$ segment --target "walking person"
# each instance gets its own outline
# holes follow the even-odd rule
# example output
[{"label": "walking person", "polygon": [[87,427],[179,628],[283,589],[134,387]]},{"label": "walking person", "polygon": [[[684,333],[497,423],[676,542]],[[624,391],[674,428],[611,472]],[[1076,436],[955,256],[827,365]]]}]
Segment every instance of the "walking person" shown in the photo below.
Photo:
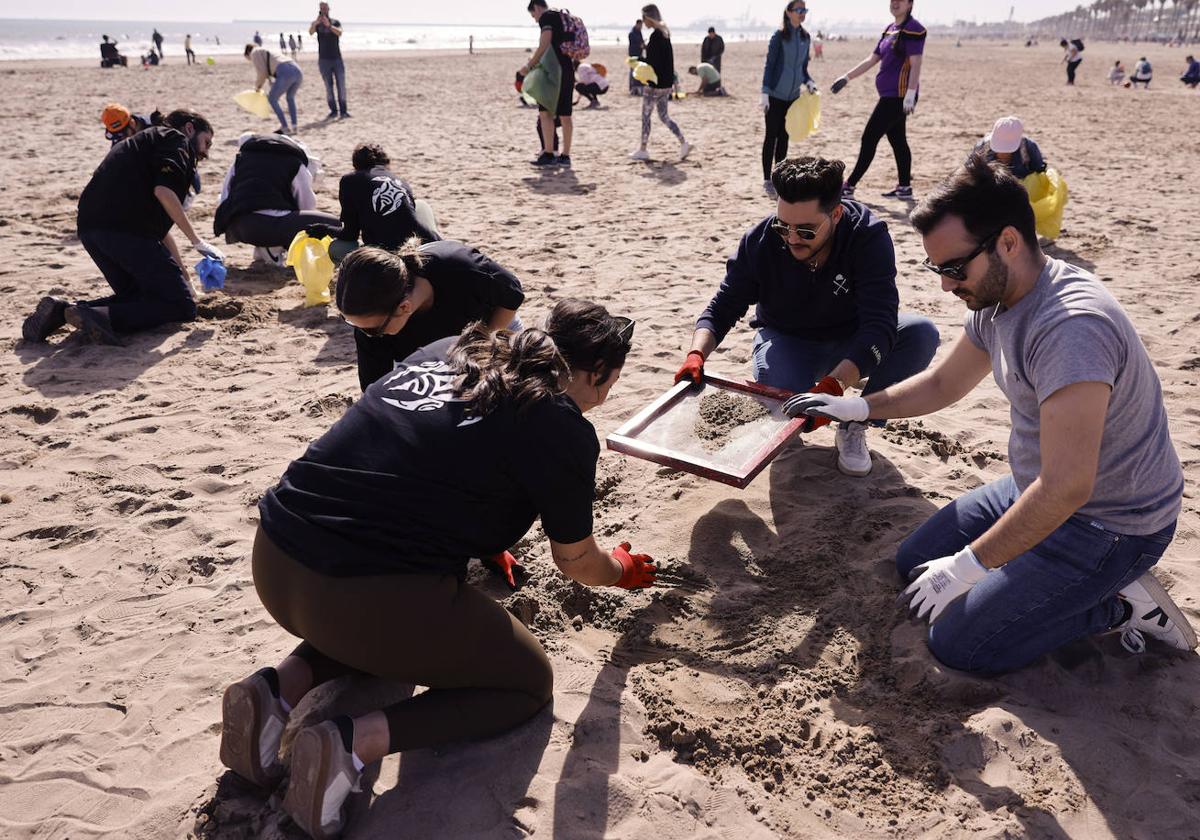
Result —
[{"label": "walking person", "polygon": [[192,37],[191,33],[187,33],[185,36],[184,44],[187,63],[189,65],[197,63],[195,54],[192,48]]},{"label": "walking person", "polygon": [[1129,652],[1143,653],[1148,641],[1186,652],[1198,641],[1186,617],[1150,572],[1174,537],[1184,491],[1184,476],[1172,441],[1159,378],[1132,321],[1106,288],[1092,273],[1041,252],[1033,213],[1024,187],[1005,168],[976,156],[938,187],[911,215],[928,257],[924,263],[969,310],[963,331],[936,367],[864,398],[805,393],[783,405],[789,416],[818,416],[846,421],[926,416],[958,401],[990,373],[1010,404],[1009,475],[973,490],[938,511],[900,545],[895,562],[917,617],[929,620],[928,645],[934,656],[948,667],[988,676],[1020,668],[1076,639],[1117,630]]},{"label": "walking person", "polygon": [[[275,133],[286,134],[297,132],[297,116],[296,94],[303,81],[303,74],[298,65],[292,60],[268,49],[247,44],[244,50],[244,57],[254,66],[256,73],[255,90],[261,90],[268,80],[273,80],[267,95],[269,101],[279,120],[281,127]],[[291,127],[278,100],[286,95]]]},{"label": "walking person", "polygon": [[[556,111],[553,116],[542,104],[538,105],[539,131],[542,142],[542,152],[531,163],[535,166],[571,166],[570,155],[573,137],[573,106],[575,69],[572,60],[561,48],[562,44],[573,38],[566,31],[562,15],[559,11],[549,9],[546,0],[530,0],[527,10],[540,29],[539,43],[528,61],[517,74],[523,78],[540,63],[547,52],[551,52],[553,60],[557,61],[561,76]],[[556,122],[561,123],[562,131],[561,153],[556,157],[552,143]]]},{"label": "walking person", "polygon": [[[643,34],[643,21],[639,18],[628,33],[628,46],[627,53],[629,57],[640,60],[644,57],[645,47],[645,42]],[[629,94],[641,96],[643,86],[641,82],[634,78],[632,67],[629,73]]]},{"label": "walking person", "polygon": [[811,39],[803,24],[807,14],[806,0],[791,0],[785,8],[781,26],[771,37],[764,66],[760,103],[765,116],[765,133],[762,151],[763,188],[768,197],[776,197],[770,175],[776,163],[787,157],[789,140],[786,128],[786,115],[793,102],[798,98],[802,90],[816,92],[816,84],[808,73]]},{"label": "walking person", "polygon": [[680,161],[687,159],[692,147],[686,140],[682,131],[669,115],[668,107],[675,82],[673,51],[669,29],[662,19],[661,13],[655,4],[649,4],[642,7],[643,21],[652,31],[646,46],[646,60],[654,70],[657,78],[646,85],[643,92],[641,131],[641,140],[639,148],[629,155],[635,161],[649,161],[650,157],[647,150],[652,114],[656,109],[660,120],[680,142]]},{"label": "walking person", "polygon": [[310,25],[308,34],[317,36],[318,48],[318,67],[325,87],[329,112],[326,119],[351,117],[348,111],[344,64],[340,48],[340,41],[343,31],[340,20],[330,18],[330,5],[321,1],[317,18]]},{"label": "walking person", "polygon": [[862,75],[878,63],[879,67],[875,80],[879,100],[863,131],[858,159],[846,183],[845,194],[852,197],[856,186],[872,163],[879,141],[886,135],[895,157],[898,175],[897,186],[882,196],[912,200],[911,173],[912,158],[906,135],[906,117],[913,113],[917,105],[923,53],[927,33],[925,27],[912,16],[913,0],[890,0],[890,8],[894,21],[884,31],[871,55],[833,83],[830,91],[836,95],[849,81]]},{"label": "walking person", "polygon": [[197,113],[177,109],[166,116],[161,125],[151,126],[112,146],[80,196],[77,221],[79,240],[112,289],[112,295],[92,301],[74,303],[49,296],[41,298],[36,309],[23,323],[22,334],[27,341],[41,342],[68,323],[94,343],[120,344],[122,335],[147,330],[166,323],[192,321],[196,316],[196,306],[181,256],[169,231],[175,225],[200,255],[223,261],[222,251],[202,240],[190,224],[183,205],[199,162],[207,158],[214,134],[210,123]]},{"label": "walking person", "polygon": [[1064,51],[1063,61],[1066,65],[1067,80],[1066,84],[1071,86],[1075,85],[1076,72],[1078,67],[1082,60],[1081,51],[1077,43],[1077,39],[1069,41],[1063,38],[1060,42],[1060,46]]}]

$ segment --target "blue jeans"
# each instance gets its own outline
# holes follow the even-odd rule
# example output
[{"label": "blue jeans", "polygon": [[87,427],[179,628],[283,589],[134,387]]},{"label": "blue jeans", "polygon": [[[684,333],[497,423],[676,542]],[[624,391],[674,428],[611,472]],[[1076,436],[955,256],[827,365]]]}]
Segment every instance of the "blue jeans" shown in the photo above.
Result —
[{"label": "blue jeans", "polygon": [[286,94],[287,103],[290,115],[292,129],[296,128],[297,118],[296,93],[303,82],[303,73],[297,64],[291,61],[277,64],[275,80],[268,93],[268,99],[282,126],[286,130],[289,126],[279,102],[280,97]]},{"label": "blue jeans", "polygon": [[[983,674],[996,674],[1019,668],[1071,641],[1111,629],[1125,617],[1116,593],[1156,564],[1171,541],[1177,525],[1173,524],[1152,535],[1134,536],[1108,531],[1085,516],[1074,515],[1036,546],[992,572],[946,609],[930,628],[928,644],[935,657],[950,668]],[[974,490],[937,512],[901,544],[895,560],[899,573],[906,582],[912,570],[923,562],[954,554],[988,530],[1019,497],[1011,475]]]},{"label": "blue jeans", "polygon": [[[339,113],[343,116],[348,115],[344,64],[341,58],[336,59],[319,59],[318,64],[320,73],[325,86],[328,107],[331,113]],[[336,103],[334,88],[336,82],[337,92]]]},{"label": "blue jeans", "polygon": [[[765,327],[759,329],[753,344],[752,368],[755,381],[795,392],[807,391],[847,356],[851,340],[819,341]],[[939,334],[935,325],[924,317],[909,313],[899,313],[896,341],[892,349],[870,376],[862,394],[873,393],[908,378],[925,369],[933,358],[939,344]]]},{"label": "blue jeans", "polygon": [[80,230],[79,240],[114,291],[113,295],[85,303],[92,307],[107,307],[109,319],[115,332],[130,333],[152,328],[165,323],[191,321],[196,318],[197,311],[190,287],[181,269],[161,240],[114,231],[96,230]]}]

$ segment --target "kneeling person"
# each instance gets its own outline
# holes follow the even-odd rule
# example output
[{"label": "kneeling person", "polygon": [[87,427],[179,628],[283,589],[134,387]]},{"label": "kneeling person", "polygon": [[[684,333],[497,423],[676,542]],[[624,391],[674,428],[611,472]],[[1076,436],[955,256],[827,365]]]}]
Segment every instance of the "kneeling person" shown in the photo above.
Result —
[{"label": "kneeling person", "polygon": [[[776,212],[745,233],[735,255],[728,260],[725,280],[697,321],[691,349],[675,378],[700,381],[705,361],[753,303],[756,307],[752,366],[755,381],[796,392],[808,391],[817,384],[840,391],[870,377],[863,394],[873,393],[924,370],[938,349],[938,331],[929,319],[899,311],[894,250],[886,225],[863,204],[841,197],[844,168],[842,161],[805,157],[780,160],[771,174],[778,197]],[[866,475],[872,468],[863,422],[842,423],[836,434],[839,470],[850,475]]]},{"label": "kneeling person", "polygon": [[688,67],[688,74],[699,77],[700,85],[693,93],[693,95],[705,95],[724,96],[725,92],[721,82],[721,74],[713,65],[703,61],[700,65]]}]

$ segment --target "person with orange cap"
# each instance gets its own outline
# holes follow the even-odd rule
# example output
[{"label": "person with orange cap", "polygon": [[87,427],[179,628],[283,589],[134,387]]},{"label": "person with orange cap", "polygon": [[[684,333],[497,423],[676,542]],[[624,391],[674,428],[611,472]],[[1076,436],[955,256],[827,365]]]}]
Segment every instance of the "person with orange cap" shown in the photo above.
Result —
[{"label": "person with orange cap", "polygon": [[1021,179],[1033,173],[1044,172],[1047,168],[1047,164],[1036,142],[1024,135],[1023,123],[1019,117],[1011,115],[997,119],[991,132],[979,141],[972,151],[972,155],[982,155],[987,162],[998,161],[1007,167],[1014,177]]}]

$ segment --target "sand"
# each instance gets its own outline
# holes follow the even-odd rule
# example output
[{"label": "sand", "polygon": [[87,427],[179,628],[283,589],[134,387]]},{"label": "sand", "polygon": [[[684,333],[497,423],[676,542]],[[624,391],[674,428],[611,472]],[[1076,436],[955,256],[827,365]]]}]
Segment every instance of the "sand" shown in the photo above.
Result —
[{"label": "sand", "polygon": [[751,397],[727,391],[719,390],[701,397],[698,408],[698,416],[693,428],[696,437],[700,439],[706,448],[718,451],[728,440],[731,433],[739,427],[769,415],[769,410],[762,404]]},{"label": "sand", "polygon": [[[767,838],[774,837],[1198,837],[1200,659],[1124,653],[1112,636],[1079,642],[1012,676],[982,681],[945,671],[927,654],[922,630],[893,607],[895,546],[941,504],[1006,472],[1007,404],[988,382],[947,411],[868,435],[876,466],[865,480],[838,474],[828,428],[791,447],[744,492],[606,452],[600,457],[596,533],[604,545],[627,539],[660,562],[659,587],[650,593],[581,589],[556,572],[537,527],[516,549],[531,578],[516,595],[475,569],[472,577],[531,624],[557,671],[554,704],[525,726],[494,740],[390,757],[370,770],[365,794],[355,799],[351,837]],[[225,686],[294,646],[259,606],[247,564],[259,496],[357,394],[352,337],[332,311],[304,308],[300,284],[280,271],[249,268],[250,248],[232,246],[226,291],[207,300],[196,323],[137,336],[123,351],[57,335],[47,346],[20,343],[20,320],[44,293],[97,296],[104,284],[74,236],[75,200],[106,148],[95,117],[109,98],[143,109],[193,104],[219,129],[193,217],[208,232],[220,182],[242,129],[273,127],[238,112],[229,97],[251,79],[245,62],[222,59],[216,68],[105,71],[76,64],[0,65],[5,153],[0,159],[0,283],[9,315],[0,322],[0,639],[0,835],[9,838],[293,837],[273,799],[245,787],[218,765],[221,692]],[[517,107],[510,81],[523,53],[347,57],[351,121],[328,124],[315,63],[304,62],[301,135],[337,175],[358,140],[380,140],[449,235],[473,243],[515,270],[530,294],[521,318],[533,324],[562,296],[588,295],[639,321],[635,351],[609,401],[590,416],[603,436],[666,389],[740,234],[772,209],[761,193],[757,91],[765,45],[732,45],[725,62],[729,98],[674,102],[670,110],[696,148],[684,164],[664,127],[654,124],[650,164],[631,164],[640,108],[617,81],[602,110],[580,112],[572,173],[533,172],[533,113]],[[1172,84],[1183,50],[1089,42],[1078,88],[1066,89],[1056,46],[930,43],[920,106],[910,126],[918,194],[957,163],[996,117],[1016,111],[1072,188],[1063,234],[1050,252],[1094,270],[1127,307],[1161,375],[1174,440],[1190,479],[1176,539],[1157,570],[1192,621],[1200,625],[1200,518],[1193,488],[1200,471],[1198,252],[1195,236],[1196,96]],[[873,198],[895,182],[886,145],[859,190],[892,226],[903,307],[932,317],[948,342],[958,334],[964,309],[917,265],[924,255],[899,203]],[[875,94],[866,78],[825,103],[821,133],[792,149],[852,159]],[[330,686],[299,707],[298,722],[404,695],[409,688],[371,683]],[[1152,91],[1111,90],[1101,77],[1117,56],[1130,63],[1145,52],[1160,71]],[[708,363],[713,373],[747,376],[752,332],[743,322]],[[868,52],[868,44],[830,44],[812,72],[824,86]],[[336,211],[336,176],[320,185],[320,208]],[[596,59],[618,68],[621,50],[597,46]]]}]

